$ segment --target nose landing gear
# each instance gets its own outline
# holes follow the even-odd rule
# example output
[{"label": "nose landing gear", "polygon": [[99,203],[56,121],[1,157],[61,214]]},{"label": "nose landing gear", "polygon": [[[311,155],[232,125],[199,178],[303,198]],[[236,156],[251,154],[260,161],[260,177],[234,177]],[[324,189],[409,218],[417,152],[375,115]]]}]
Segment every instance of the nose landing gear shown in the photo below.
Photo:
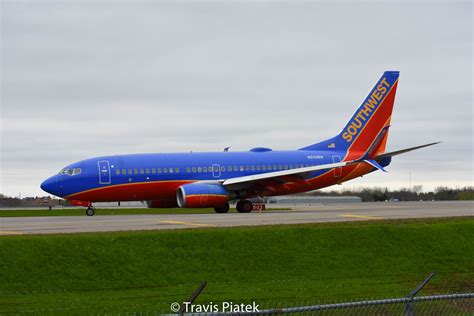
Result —
[{"label": "nose landing gear", "polygon": [[95,213],[95,208],[93,206],[89,206],[86,210],[86,215],[89,216],[93,216]]}]

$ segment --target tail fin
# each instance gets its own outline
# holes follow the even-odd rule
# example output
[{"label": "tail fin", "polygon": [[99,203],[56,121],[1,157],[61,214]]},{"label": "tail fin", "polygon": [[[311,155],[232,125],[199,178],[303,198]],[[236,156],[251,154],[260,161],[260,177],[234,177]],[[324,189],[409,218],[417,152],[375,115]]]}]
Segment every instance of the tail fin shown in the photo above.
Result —
[{"label": "tail fin", "polygon": [[[362,104],[348,122],[339,135],[328,140],[299,149],[302,150],[314,150],[331,149],[347,151],[345,160],[356,159],[371,149],[376,151],[372,154],[376,154],[384,152],[388,135],[388,128],[390,122],[398,81],[399,71],[385,71]],[[385,131],[382,135],[382,139],[377,140],[383,129]],[[376,140],[377,144],[377,148],[371,148]]]}]

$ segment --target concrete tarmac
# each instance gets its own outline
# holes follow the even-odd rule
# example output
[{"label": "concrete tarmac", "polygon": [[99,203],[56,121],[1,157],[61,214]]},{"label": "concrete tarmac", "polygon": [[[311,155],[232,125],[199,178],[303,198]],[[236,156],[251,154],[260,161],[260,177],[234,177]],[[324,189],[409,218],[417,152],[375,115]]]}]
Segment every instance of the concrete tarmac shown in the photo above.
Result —
[{"label": "concrete tarmac", "polygon": [[218,214],[183,214],[95,216],[91,217],[83,216],[18,217],[10,217],[0,218],[0,235],[44,234],[92,232],[175,229],[271,225],[284,224],[306,224],[313,223],[359,221],[390,219],[452,217],[474,216],[474,201],[443,201],[441,202],[386,202],[316,205],[283,205],[279,204],[269,205],[273,207],[292,207],[291,211],[266,211],[243,214],[238,213]]}]

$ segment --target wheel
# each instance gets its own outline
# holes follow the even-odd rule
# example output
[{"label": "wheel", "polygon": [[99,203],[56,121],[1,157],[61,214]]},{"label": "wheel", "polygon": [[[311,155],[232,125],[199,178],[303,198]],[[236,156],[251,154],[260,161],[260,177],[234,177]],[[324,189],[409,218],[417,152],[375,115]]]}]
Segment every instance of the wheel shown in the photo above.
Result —
[{"label": "wheel", "polygon": [[93,216],[95,212],[95,209],[92,207],[88,207],[86,210],[86,215],[89,216]]},{"label": "wheel", "polygon": [[224,206],[215,208],[214,209],[216,213],[226,213],[228,212],[230,207],[229,208],[229,203],[226,203]]},{"label": "wheel", "polygon": [[236,208],[239,213],[248,213],[252,211],[253,207],[252,203],[250,201],[246,200],[242,200],[237,203]]}]

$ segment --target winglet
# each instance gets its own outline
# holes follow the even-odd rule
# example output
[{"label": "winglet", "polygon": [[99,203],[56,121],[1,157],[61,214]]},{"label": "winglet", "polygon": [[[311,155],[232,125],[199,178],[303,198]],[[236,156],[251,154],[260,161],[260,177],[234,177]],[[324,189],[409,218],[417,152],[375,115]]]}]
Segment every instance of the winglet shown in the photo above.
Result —
[{"label": "winglet", "polygon": [[385,172],[387,172],[379,163],[374,160],[370,159],[364,159],[363,161],[382,171]]}]

